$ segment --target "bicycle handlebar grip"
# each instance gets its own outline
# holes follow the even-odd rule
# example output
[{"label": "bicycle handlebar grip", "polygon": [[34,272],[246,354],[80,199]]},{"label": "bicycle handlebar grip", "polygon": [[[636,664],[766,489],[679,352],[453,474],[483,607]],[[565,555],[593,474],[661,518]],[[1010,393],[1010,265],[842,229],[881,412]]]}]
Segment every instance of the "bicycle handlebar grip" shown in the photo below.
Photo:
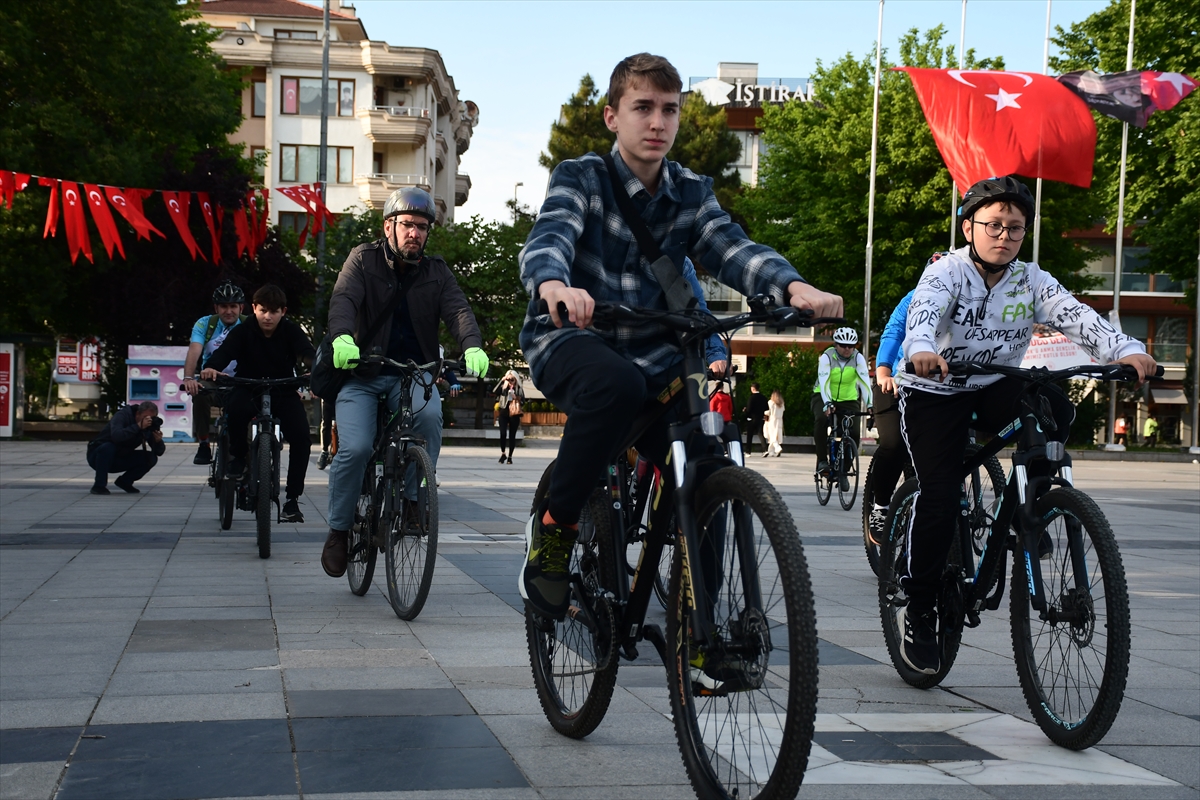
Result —
[{"label": "bicycle handlebar grip", "polygon": [[[908,374],[917,374],[915,368],[912,362],[905,362],[905,372]],[[936,377],[941,375],[941,371],[940,366],[934,366],[929,372],[929,377]]]}]

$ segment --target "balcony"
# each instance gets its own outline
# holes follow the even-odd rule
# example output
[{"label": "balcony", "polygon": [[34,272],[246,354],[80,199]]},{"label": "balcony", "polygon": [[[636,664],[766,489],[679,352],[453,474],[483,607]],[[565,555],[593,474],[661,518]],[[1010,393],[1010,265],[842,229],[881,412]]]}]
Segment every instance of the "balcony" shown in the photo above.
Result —
[{"label": "balcony", "polygon": [[445,138],[439,131],[435,138],[435,159],[436,165],[439,170],[443,168],[445,164],[448,152],[448,146]]},{"label": "balcony", "polygon": [[429,109],[403,106],[375,106],[370,108],[361,108],[356,111],[356,115],[361,121],[365,135],[375,143],[404,144],[419,146],[426,142],[433,123]]},{"label": "balcony", "polygon": [[415,186],[427,190],[431,189],[428,178],[424,175],[385,173],[355,175],[354,183],[358,187],[361,199],[372,209],[382,209],[387,199],[396,189]]},{"label": "balcony", "polygon": [[472,183],[469,175],[465,173],[456,173],[455,184],[455,205],[458,206],[464,205],[468,200]]}]

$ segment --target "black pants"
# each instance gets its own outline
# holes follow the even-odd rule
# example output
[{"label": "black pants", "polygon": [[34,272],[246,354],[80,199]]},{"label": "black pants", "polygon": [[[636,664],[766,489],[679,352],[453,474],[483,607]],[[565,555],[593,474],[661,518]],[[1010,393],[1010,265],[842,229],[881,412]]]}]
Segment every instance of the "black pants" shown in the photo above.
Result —
[{"label": "black pants", "polygon": [[[286,496],[291,499],[303,494],[305,477],[311,450],[311,441],[308,418],[302,402],[294,389],[272,390],[272,415],[279,419],[282,435],[289,445],[289,460],[286,485]],[[230,453],[232,457],[245,459],[248,451],[247,427],[250,421],[258,412],[258,393],[239,387],[231,392],[226,408],[229,423]]]},{"label": "black pants", "polygon": [[892,394],[882,391],[876,384],[873,388],[873,407],[875,411],[875,422],[877,434],[877,448],[872,461],[872,474],[874,501],[877,505],[887,506],[903,471],[908,455],[901,433],[901,421],[897,400]]},{"label": "black pants", "polygon": [[509,457],[511,457],[516,441],[516,432],[520,428],[521,420],[521,415],[510,415],[506,407],[501,407],[499,414],[500,448],[503,454],[506,448],[506,439],[508,443],[507,448]]},{"label": "black pants", "polygon": [[747,455],[753,453],[753,440],[757,436],[766,452],[768,448],[768,444],[764,434],[764,420],[747,418],[745,421],[745,446]]},{"label": "black pants", "polygon": [[[550,354],[538,386],[547,398],[568,415],[550,485],[550,514],[556,522],[569,525],[577,523],[583,506],[617,452],[647,400],[657,395],[667,384],[681,373],[681,369],[670,370],[649,378],[633,363],[593,336],[576,336],[564,342]],[[652,426],[636,444],[638,452],[660,468],[664,468],[667,449],[666,424]]]},{"label": "black pants", "polygon": [[[903,436],[911,456],[919,486],[909,537],[908,575],[901,580],[912,603],[918,608],[927,609],[935,605],[943,567],[955,530],[962,479],[962,463],[971,426],[981,432],[994,433],[1011,423],[1019,414],[1019,397],[1026,384],[1013,378],[1004,378],[993,385],[974,391],[945,394],[908,389],[901,389],[900,400]],[[1046,434],[1052,441],[1066,441],[1074,415],[1074,407],[1063,393],[1054,386],[1042,393],[1049,399],[1058,430]],[[1048,474],[1051,466],[1044,463],[1031,465],[1030,475]]]},{"label": "black pants", "polygon": [[[815,449],[818,463],[828,462],[829,457],[828,434],[828,426],[832,423],[837,421],[836,415],[832,417],[827,417],[824,412],[824,404],[820,393],[814,393],[811,403],[811,408],[813,416],[813,429]],[[836,411],[843,414],[850,413],[855,413],[860,410],[858,401],[841,401],[834,403]],[[858,425],[852,425],[850,429],[850,435],[854,442],[857,450],[858,438]]]},{"label": "black pants", "polygon": [[112,442],[107,442],[88,449],[87,462],[95,471],[95,486],[106,487],[109,473],[123,473],[124,483],[131,484],[143,477],[156,465],[158,458],[152,451],[140,449],[120,448]]}]

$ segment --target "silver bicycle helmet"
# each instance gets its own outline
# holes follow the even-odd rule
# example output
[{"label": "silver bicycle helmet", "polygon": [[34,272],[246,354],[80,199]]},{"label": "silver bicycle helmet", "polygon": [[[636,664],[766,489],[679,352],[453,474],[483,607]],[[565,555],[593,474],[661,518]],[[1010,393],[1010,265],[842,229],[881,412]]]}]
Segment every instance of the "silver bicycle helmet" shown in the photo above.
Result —
[{"label": "silver bicycle helmet", "polygon": [[437,211],[433,199],[428,192],[416,187],[409,187],[395,190],[387,200],[384,207],[383,216],[385,220],[401,214],[409,214],[423,217],[431,223],[435,222]]},{"label": "silver bicycle helmet", "polygon": [[235,284],[230,281],[226,281],[214,289],[212,300],[214,304],[245,303],[245,296],[243,290]]},{"label": "silver bicycle helmet", "polygon": [[858,344],[858,337],[857,333],[853,328],[847,327],[837,328],[832,337],[835,344],[854,346]]}]

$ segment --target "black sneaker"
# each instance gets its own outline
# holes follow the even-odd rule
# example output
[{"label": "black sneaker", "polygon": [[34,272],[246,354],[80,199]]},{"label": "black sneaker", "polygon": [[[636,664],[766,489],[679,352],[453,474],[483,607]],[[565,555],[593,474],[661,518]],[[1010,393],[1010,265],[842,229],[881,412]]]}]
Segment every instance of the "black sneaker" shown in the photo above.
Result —
[{"label": "black sneaker", "polygon": [[569,568],[570,555],[578,534],[576,530],[557,525],[545,525],[541,521],[544,509],[538,509],[529,519],[526,529],[526,560],[519,578],[519,592],[528,610],[537,615],[561,620],[568,608],[570,595]]},{"label": "black sneaker", "polygon": [[304,519],[303,515],[298,507],[298,502],[296,498],[290,498],[285,502],[280,515],[280,521],[288,523],[302,523]]},{"label": "black sneaker", "polygon": [[845,493],[850,491],[850,485],[848,477],[846,475],[842,475],[839,479],[839,487],[841,492]]},{"label": "black sneaker", "polygon": [[238,478],[242,476],[246,469],[245,458],[230,457],[227,468],[227,476],[231,478]]},{"label": "black sneaker", "polygon": [[828,473],[829,468],[827,461],[818,461],[816,468],[816,473],[818,476],[825,477]]},{"label": "black sneaker", "polygon": [[936,674],[940,667],[940,657],[936,631],[937,615],[935,610],[917,610],[910,604],[897,609],[897,627],[903,635],[900,650],[903,661],[913,670],[928,675]]},{"label": "black sneaker", "polygon": [[131,481],[126,481],[123,476],[122,476],[114,480],[114,484],[124,492],[132,494],[140,493],[140,490],[134,486]]},{"label": "black sneaker", "polygon": [[211,463],[212,457],[210,446],[206,440],[199,443],[197,452],[193,459],[193,465],[207,465]]},{"label": "black sneaker", "polygon": [[868,522],[868,534],[872,545],[880,546],[884,540],[886,520],[888,509],[876,506],[871,511]]},{"label": "black sneaker", "polygon": [[93,485],[90,490],[90,494],[97,495],[110,495],[111,493],[109,489],[105,486]]}]

